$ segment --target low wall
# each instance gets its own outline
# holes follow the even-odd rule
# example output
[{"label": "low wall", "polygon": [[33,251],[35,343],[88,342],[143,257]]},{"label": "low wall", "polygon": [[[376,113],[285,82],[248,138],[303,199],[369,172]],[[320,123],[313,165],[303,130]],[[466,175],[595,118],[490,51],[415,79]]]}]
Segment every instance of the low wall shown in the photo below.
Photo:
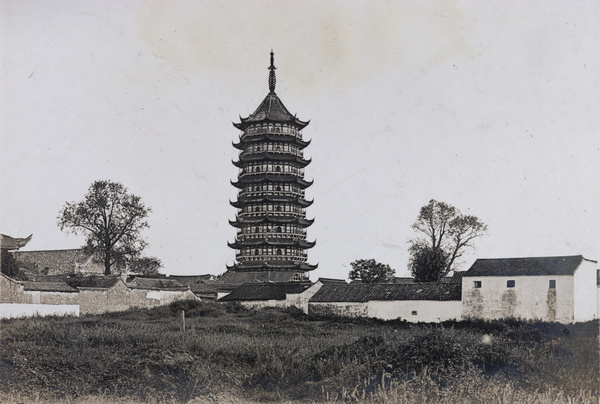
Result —
[{"label": "low wall", "polygon": [[79,305],[59,305],[37,304],[24,304],[0,303],[0,318],[17,318],[21,317],[44,316],[59,315],[79,316]]}]

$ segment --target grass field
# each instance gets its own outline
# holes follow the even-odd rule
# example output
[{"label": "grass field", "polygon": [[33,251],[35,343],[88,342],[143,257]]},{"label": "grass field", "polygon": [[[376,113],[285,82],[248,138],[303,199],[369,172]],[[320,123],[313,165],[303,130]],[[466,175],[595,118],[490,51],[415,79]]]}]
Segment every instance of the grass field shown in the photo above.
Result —
[{"label": "grass field", "polygon": [[[599,383],[598,322],[566,325],[512,321],[443,323],[435,325],[309,317],[296,310],[247,310],[237,305],[221,305],[214,303],[178,303],[169,307],[76,318],[39,318],[4,320],[0,324],[0,402],[98,403],[167,402],[218,403],[277,402],[458,403],[598,403]],[[186,309],[186,331],[182,333],[180,311]]]}]

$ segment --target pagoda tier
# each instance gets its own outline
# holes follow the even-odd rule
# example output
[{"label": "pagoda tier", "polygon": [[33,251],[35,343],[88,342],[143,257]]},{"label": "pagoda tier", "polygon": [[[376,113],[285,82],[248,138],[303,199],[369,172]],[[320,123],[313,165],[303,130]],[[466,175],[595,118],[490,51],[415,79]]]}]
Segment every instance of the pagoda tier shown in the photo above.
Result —
[{"label": "pagoda tier", "polygon": [[231,162],[240,169],[237,180],[230,183],[239,189],[237,200],[229,203],[239,210],[235,220],[230,220],[230,224],[238,229],[234,242],[228,242],[228,246],[236,250],[236,263],[227,267],[228,271],[292,271],[297,272],[297,280],[305,280],[307,272],[317,267],[307,263],[307,250],[315,246],[315,241],[306,241],[306,230],[314,221],[306,218],[305,208],[313,203],[305,199],[304,191],[313,183],[304,179],[304,168],[310,164],[310,159],[304,159],[303,150],[311,143],[302,139],[302,130],[308,125],[309,121],[302,121],[288,111],[275,92],[275,71],[272,52],[269,79],[269,93],[254,113],[234,124],[241,132],[238,143],[233,143],[234,147],[240,150],[239,160]]},{"label": "pagoda tier", "polygon": [[279,163],[277,162],[291,163],[301,167],[307,166],[311,161],[303,158],[296,155],[286,154],[282,154],[267,152],[260,153],[252,154],[241,153],[239,161],[235,161],[231,162],[237,167],[240,168],[246,167],[250,163],[262,162],[266,162]]},{"label": "pagoda tier", "polygon": [[271,260],[269,261],[251,261],[235,263],[227,266],[227,269],[231,271],[254,271],[258,270],[273,271],[274,269],[279,270],[295,270],[304,272],[305,271],[311,271],[317,268],[317,265],[312,265],[305,262],[294,262],[278,260]]},{"label": "pagoda tier", "polygon": [[228,242],[228,246],[235,249],[253,248],[258,246],[299,247],[297,248],[307,249],[314,247],[316,243],[307,241],[290,238],[278,238],[275,237],[271,238],[253,238],[242,240],[238,240],[232,244]]},{"label": "pagoda tier", "polygon": [[284,142],[296,146],[301,150],[305,148],[310,144],[311,140],[305,141],[301,139],[296,135],[281,135],[277,134],[261,133],[263,134],[251,135],[240,135],[240,142],[236,143],[232,143],[234,147],[240,150],[244,150],[249,144],[258,143],[271,143]]},{"label": "pagoda tier", "polygon": [[309,207],[314,201],[309,201],[301,197],[290,195],[270,195],[252,196],[248,196],[240,195],[237,201],[230,201],[230,204],[234,207],[242,209],[245,207],[250,206],[249,204],[259,204],[265,202],[288,203],[293,203],[303,208]]},{"label": "pagoda tier", "polygon": [[231,181],[232,185],[237,188],[243,188],[248,185],[252,185],[262,183],[284,183],[297,185],[302,189],[308,188],[309,186],[313,184],[313,181],[307,181],[297,175],[289,174],[254,173],[252,174],[240,175],[238,181],[235,182]]},{"label": "pagoda tier", "polygon": [[293,216],[280,216],[262,215],[260,216],[251,216],[247,217],[243,216],[238,216],[235,221],[229,221],[230,225],[237,228],[242,228],[248,226],[253,226],[258,224],[269,223],[273,225],[280,224],[296,224],[301,227],[307,227],[313,224],[314,219],[307,219],[303,217]]}]

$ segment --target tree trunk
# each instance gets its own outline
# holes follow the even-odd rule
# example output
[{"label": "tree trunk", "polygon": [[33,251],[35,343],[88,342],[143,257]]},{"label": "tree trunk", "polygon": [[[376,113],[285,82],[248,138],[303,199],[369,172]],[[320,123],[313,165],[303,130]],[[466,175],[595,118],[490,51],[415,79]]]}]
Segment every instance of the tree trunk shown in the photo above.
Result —
[{"label": "tree trunk", "polygon": [[110,252],[108,249],[105,253],[104,261],[105,269],[104,275],[107,276],[111,275],[111,261]]}]

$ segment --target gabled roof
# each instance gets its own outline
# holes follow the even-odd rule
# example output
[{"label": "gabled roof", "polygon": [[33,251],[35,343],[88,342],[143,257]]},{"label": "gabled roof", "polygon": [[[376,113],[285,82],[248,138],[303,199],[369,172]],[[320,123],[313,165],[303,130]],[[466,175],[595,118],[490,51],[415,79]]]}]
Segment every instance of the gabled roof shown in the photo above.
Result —
[{"label": "gabled roof", "polygon": [[219,281],[224,284],[235,285],[241,285],[247,283],[260,283],[269,282],[282,283],[291,281],[297,273],[297,271],[227,271],[220,276]]},{"label": "gabled roof", "polygon": [[189,287],[183,285],[176,280],[167,278],[147,278],[137,277],[130,282],[128,286],[132,288],[146,289],[159,290],[187,290]]},{"label": "gabled roof", "polygon": [[347,285],[347,284],[346,280],[342,279],[326,278],[320,278],[316,281],[319,282],[320,282],[325,285],[330,284],[336,284],[343,285]]},{"label": "gabled roof", "polygon": [[0,233],[0,249],[11,250],[15,250],[23,247],[32,239],[32,235],[25,238],[14,238]]},{"label": "gabled roof", "polygon": [[454,301],[461,300],[461,284],[453,283],[446,283],[431,282],[427,283],[393,284],[380,283],[364,284],[334,285],[323,285],[310,300],[310,302],[355,302],[382,301],[401,301],[416,300],[421,301],[425,300],[430,301]]},{"label": "gabled roof", "polygon": [[84,267],[85,272],[91,272],[100,274],[104,272],[104,266],[95,262],[89,254],[85,253],[83,249],[68,249],[64,250],[51,250],[29,251],[19,251],[15,252],[18,263],[29,263],[37,267],[38,272],[47,269],[47,274],[53,275],[58,274],[73,273],[81,271]]},{"label": "gabled roof", "polygon": [[310,283],[275,283],[273,284],[265,283],[263,284],[244,284],[239,287],[226,296],[220,299],[220,301],[246,301],[269,300],[286,300],[286,294],[298,294],[310,287]]},{"label": "gabled roof", "polygon": [[470,277],[495,276],[544,276],[573,275],[583,261],[590,261],[579,255],[573,256],[539,257],[517,258],[487,259],[477,259],[470,269],[463,274],[463,276]]},{"label": "gabled roof", "polygon": [[79,290],[69,285],[65,282],[33,282],[27,281],[23,283],[25,291],[33,291],[56,292],[64,292],[77,293]]},{"label": "gabled roof", "polygon": [[111,275],[109,276],[95,276],[77,277],[70,279],[65,282],[71,286],[77,288],[90,288],[107,289],[111,288],[117,284],[121,279],[119,275]]}]

